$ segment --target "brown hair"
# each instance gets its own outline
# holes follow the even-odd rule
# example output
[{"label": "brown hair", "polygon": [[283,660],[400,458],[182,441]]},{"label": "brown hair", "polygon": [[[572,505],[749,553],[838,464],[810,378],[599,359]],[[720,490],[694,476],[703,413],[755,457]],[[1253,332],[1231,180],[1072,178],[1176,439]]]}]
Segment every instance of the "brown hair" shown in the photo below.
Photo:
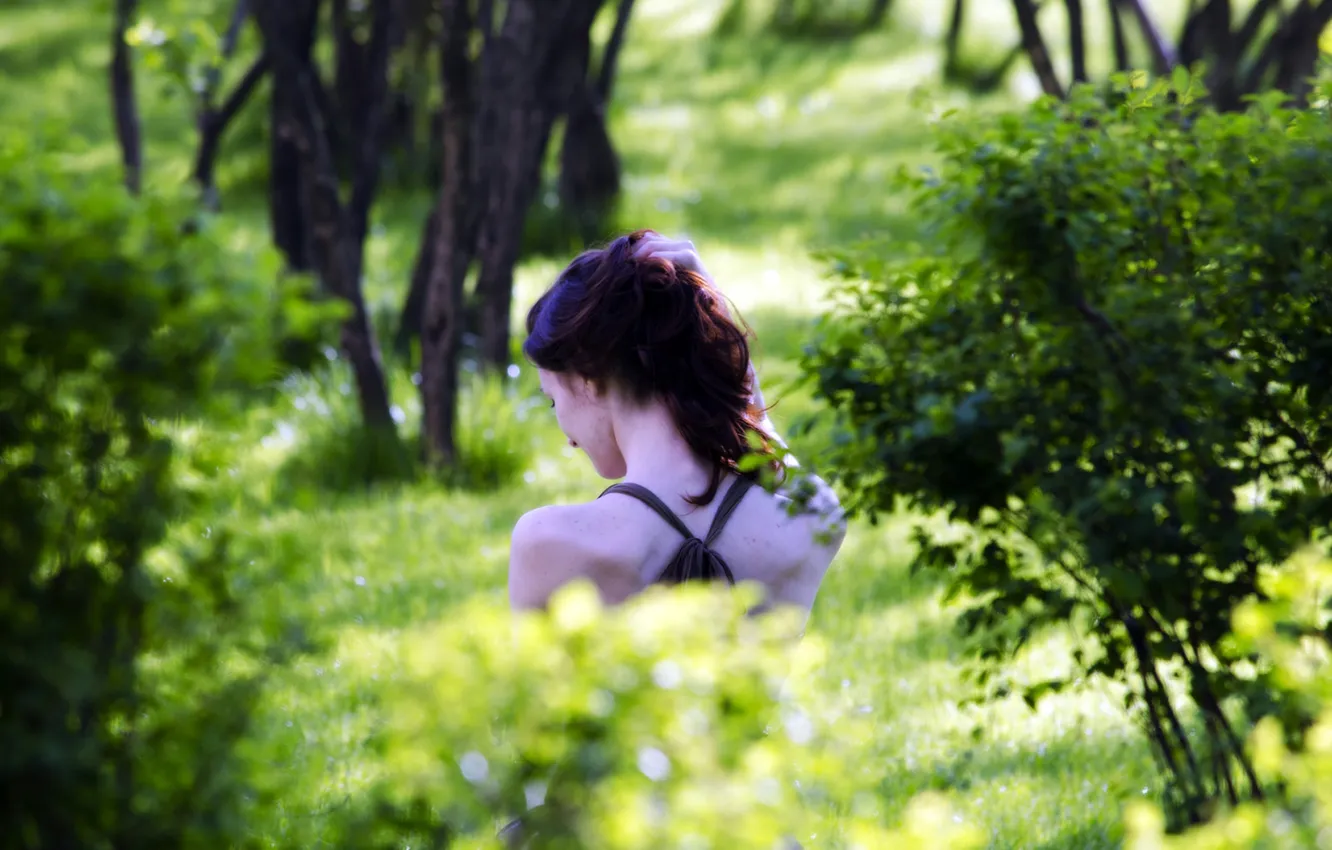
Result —
[{"label": "brown hair", "polygon": [[758,426],[763,413],[751,403],[749,332],[734,320],[721,295],[704,276],[656,256],[634,257],[633,248],[648,231],[638,231],[576,257],[528,312],[524,354],[538,367],[555,372],[576,374],[603,388],[612,383],[640,402],[653,397],[662,400],[691,450],[714,465],[709,485],[702,494],[687,498],[694,505],[710,504],[726,471],[735,471],[754,479],[756,472],[740,472],[739,459],[753,451],[776,458],[770,439]]}]

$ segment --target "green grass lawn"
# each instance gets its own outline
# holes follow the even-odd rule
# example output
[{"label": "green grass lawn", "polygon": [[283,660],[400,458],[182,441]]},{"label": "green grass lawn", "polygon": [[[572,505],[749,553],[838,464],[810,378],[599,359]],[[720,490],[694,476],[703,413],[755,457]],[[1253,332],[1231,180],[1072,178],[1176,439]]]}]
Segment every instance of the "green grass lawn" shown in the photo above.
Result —
[{"label": "green grass lawn", "polygon": [[[928,90],[935,106],[1001,110],[1015,103],[1010,92],[982,102],[938,88],[939,55],[921,33],[938,32],[945,3],[898,2],[898,24],[852,41],[779,42],[763,35],[708,38],[722,4],[716,0],[641,0],[622,65],[613,120],[628,176],[622,223],[692,236],[712,273],[757,329],[759,363],[779,427],[812,405],[802,394],[780,392],[828,286],[809,250],[865,236],[909,241],[913,224],[887,183],[897,167],[930,161],[929,110],[912,102],[913,90]],[[519,484],[479,493],[417,483],[365,492],[346,486],[343,465],[355,465],[343,438],[352,411],[345,377],[334,366],[328,375],[290,382],[273,406],[253,411],[246,429],[198,432],[198,439],[232,442],[244,459],[234,473],[245,486],[230,519],[259,557],[282,564],[282,582],[257,583],[246,592],[256,609],[292,612],[332,638],[333,650],[278,671],[260,716],[262,736],[281,742],[285,771],[308,778],[280,822],[255,825],[273,836],[291,829],[317,837],[319,818],[365,781],[363,750],[373,727],[375,680],[345,660],[351,653],[389,652],[403,629],[449,617],[454,606],[475,595],[503,596],[509,528],[522,512],[541,503],[591,499],[600,485],[581,458],[563,448],[546,409],[528,404],[533,382],[527,370],[507,396],[467,397],[463,437],[476,453],[503,463],[507,449],[533,458]],[[1048,699],[1032,712],[1016,698],[979,708],[963,707],[962,646],[950,629],[957,610],[944,606],[933,580],[908,575],[910,516],[874,526],[855,524],[818,600],[810,625],[833,649],[819,675],[848,694],[877,725],[869,760],[882,768],[877,790],[891,817],[919,790],[939,789],[991,836],[990,847],[1089,848],[1118,846],[1124,801],[1156,791],[1150,758],[1116,695],[1102,688]],[[88,138],[88,164],[114,163],[104,71],[106,14],[19,2],[0,11],[0,103],[8,126],[46,116],[68,121]],[[369,256],[366,287],[376,308],[391,315],[402,295],[428,186],[421,193],[384,199]],[[183,178],[192,135],[185,101],[162,98],[157,80],[142,82],[150,180],[167,182]],[[264,239],[264,218],[253,194],[262,160],[240,152],[221,170],[229,226],[240,240]],[[1010,672],[1036,680],[1069,665],[1067,637],[1036,644]],[[557,259],[534,259],[520,269],[516,309],[524,309],[560,265]],[[1002,46],[1011,37],[1006,11],[985,10],[985,35]],[[417,416],[414,388],[398,373],[394,393],[410,426]],[[232,147],[243,149],[260,121],[243,121]]]}]

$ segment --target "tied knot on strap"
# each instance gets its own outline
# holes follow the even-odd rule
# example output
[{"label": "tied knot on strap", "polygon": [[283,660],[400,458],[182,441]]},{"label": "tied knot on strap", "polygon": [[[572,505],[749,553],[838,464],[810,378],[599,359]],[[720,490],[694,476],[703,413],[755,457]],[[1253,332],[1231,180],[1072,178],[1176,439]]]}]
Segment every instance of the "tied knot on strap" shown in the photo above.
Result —
[{"label": "tied knot on strap", "polygon": [[714,581],[724,578],[731,585],[735,584],[734,574],[724,559],[710,548],[706,542],[698,537],[690,536],[684,541],[669,565],[659,578],[659,582],[665,584],[680,584],[691,581]]},{"label": "tied knot on strap", "polygon": [[727,562],[712,547],[753,482],[743,477],[738,477],[724,495],[705,538],[700,539],[651,491],[639,484],[625,483],[612,485],[601,494],[618,493],[635,498],[650,508],[685,538],[680,547],[657,581],[664,584],[679,584],[690,581],[714,581],[724,579],[733,586],[737,581]]}]

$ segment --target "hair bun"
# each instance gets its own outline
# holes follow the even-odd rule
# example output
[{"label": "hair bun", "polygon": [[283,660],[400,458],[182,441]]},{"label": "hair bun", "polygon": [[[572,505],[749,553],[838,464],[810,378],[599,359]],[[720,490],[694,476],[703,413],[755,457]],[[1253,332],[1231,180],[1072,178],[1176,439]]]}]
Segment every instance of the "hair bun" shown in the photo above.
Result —
[{"label": "hair bun", "polygon": [[659,256],[634,256],[634,248],[645,233],[641,232],[616,240],[604,249],[587,251],[575,259],[530,310],[527,317],[528,338],[522,347],[530,360],[543,369],[580,375],[604,387],[610,383],[637,400],[658,399],[669,409],[679,431],[696,453],[713,463],[717,475],[696,504],[706,504],[714,495],[724,470],[738,470],[739,459],[750,451],[750,432],[762,434],[750,402],[748,337],[705,276]]}]

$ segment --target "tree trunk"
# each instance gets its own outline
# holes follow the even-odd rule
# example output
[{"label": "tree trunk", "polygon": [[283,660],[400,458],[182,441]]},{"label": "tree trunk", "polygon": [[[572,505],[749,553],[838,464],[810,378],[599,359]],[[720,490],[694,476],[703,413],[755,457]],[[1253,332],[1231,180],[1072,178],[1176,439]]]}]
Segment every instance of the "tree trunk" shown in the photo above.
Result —
[{"label": "tree trunk", "polygon": [[1108,0],[1107,7],[1111,25],[1114,56],[1114,67],[1117,72],[1127,72],[1130,68],[1131,62],[1126,33],[1119,4],[1114,0]]},{"label": "tree trunk", "polygon": [[480,355],[485,366],[503,368],[509,360],[513,270],[518,258],[527,213],[540,182],[540,171],[555,118],[569,109],[570,102],[585,78],[590,46],[590,28],[602,0],[511,0],[503,23],[483,57],[476,145],[488,155],[478,160],[483,191],[478,199],[483,218],[478,255],[481,266],[477,286],[480,303]]},{"label": "tree trunk", "polygon": [[604,49],[596,79],[579,87],[572,97],[567,111],[561,158],[558,190],[562,208],[573,221],[584,245],[607,235],[601,232],[621,191],[621,165],[607,126],[607,113],[619,54],[623,46],[634,0],[620,0],[614,29]]},{"label": "tree trunk", "polygon": [[279,81],[275,74],[270,104],[270,132],[268,190],[268,204],[271,230],[274,244],[283,254],[288,270],[299,273],[309,272],[312,268],[306,242],[307,223],[301,188],[301,155],[285,132],[289,116],[299,108],[298,94],[293,91],[294,83],[290,78]]},{"label": "tree trunk", "polygon": [[1284,27],[1285,34],[1280,53],[1280,61],[1274,85],[1280,90],[1290,93],[1292,105],[1299,107],[1307,106],[1307,98],[1315,72],[1320,51],[1318,41],[1321,34],[1332,20],[1332,0],[1324,0],[1315,7],[1310,0],[1301,0]]},{"label": "tree trunk", "polygon": [[[260,4],[254,11],[274,64],[275,104],[279,90],[291,99],[279,101],[287,110],[280,113],[280,123],[273,127],[274,137],[285,140],[294,157],[289,178],[295,186],[305,227],[298,236],[326,291],[347,302],[353,311],[342,326],[341,344],[355,375],[363,420],[367,427],[386,433],[394,432],[387,385],[361,287],[363,245],[359,242],[377,182],[382,134],[382,104],[362,130],[352,203],[348,209],[341,202],[337,170],[329,143],[325,112],[308,46],[319,0],[289,0],[282,4]],[[368,84],[376,91],[387,87],[388,55],[387,40],[392,0],[375,0],[373,42],[377,59]]]},{"label": "tree trunk", "polygon": [[259,3],[253,11],[274,67],[270,99],[270,118],[268,194],[270,222],[274,243],[283,254],[290,270],[300,273],[312,271],[312,260],[307,243],[309,229],[302,188],[302,156],[291,134],[300,123],[297,117],[306,111],[301,88],[290,71],[293,67],[303,72],[310,67],[320,0],[288,0],[279,12],[269,10],[270,3]]},{"label": "tree trunk", "polygon": [[456,460],[455,424],[458,389],[458,358],[462,332],[463,288],[474,242],[470,195],[475,183],[472,150],[474,108],[473,69],[467,52],[472,28],[468,0],[443,0],[444,23],[440,48],[440,67],[444,96],[442,138],[442,176],[437,206],[430,219],[434,227],[430,261],[422,268],[423,260],[418,259],[418,269],[425,277],[421,339],[422,344],[421,387],[423,416],[422,449],[430,463],[451,464]]},{"label": "tree trunk", "polygon": [[347,0],[332,0],[334,62],[332,110],[329,114],[335,137],[340,143],[334,150],[335,160],[346,165],[355,156],[348,148],[354,145],[354,141],[369,112],[376,105],[369,101],[366,90],[371,60],[369,43],[363,44],[356,38],[357,24]]},{"label": "tree trunk", "polygon": [[558,192],[563,211],[572,221],[584,246],[607,236],[602,230],[610,218],[621,188],[621,164],[608,130],[604,104],[597,100],[591,86],[582,86],[567,113],[561,156]]},{"label": "tree trunk", "polygon": [[1066,98],[1066,93],[1057,75],[1036,18],[1037,8],[1032,0],[1013,0],[1014,8],[1020,29],[1023,46],[1045,93],[1060,99]]},{"label": "tree trunk", "polygon": [[599,70],[596,88],[596,96],[603,106],[610,103],[619,56],[624,44],[635,0],[620,0],[614,26],[603,52]]},{"label": "tree trunk", "polygon": [[1084,83],[1089,79],[1087,71],[1085,37],[1085,24],[1082,0],[1065,0],[1068,21],[1073,84]]},{"label": "tree trunk", "polygon": [[966,0],[954,0],[948,28],[945,37],[944,79],[949,81],[955,77],[959,66],[961,36],[964,22]]},{"label": "tree trunk", "polygon": [[116,131],[121,152],[125,183],[130,192],[138,195],[142,181],[142,135],[134,85],[131,50],[126,40],[126,35],[137,9],[137,0],[116,0],[112,36],[112,61],[110,71],[110,82]]}]

